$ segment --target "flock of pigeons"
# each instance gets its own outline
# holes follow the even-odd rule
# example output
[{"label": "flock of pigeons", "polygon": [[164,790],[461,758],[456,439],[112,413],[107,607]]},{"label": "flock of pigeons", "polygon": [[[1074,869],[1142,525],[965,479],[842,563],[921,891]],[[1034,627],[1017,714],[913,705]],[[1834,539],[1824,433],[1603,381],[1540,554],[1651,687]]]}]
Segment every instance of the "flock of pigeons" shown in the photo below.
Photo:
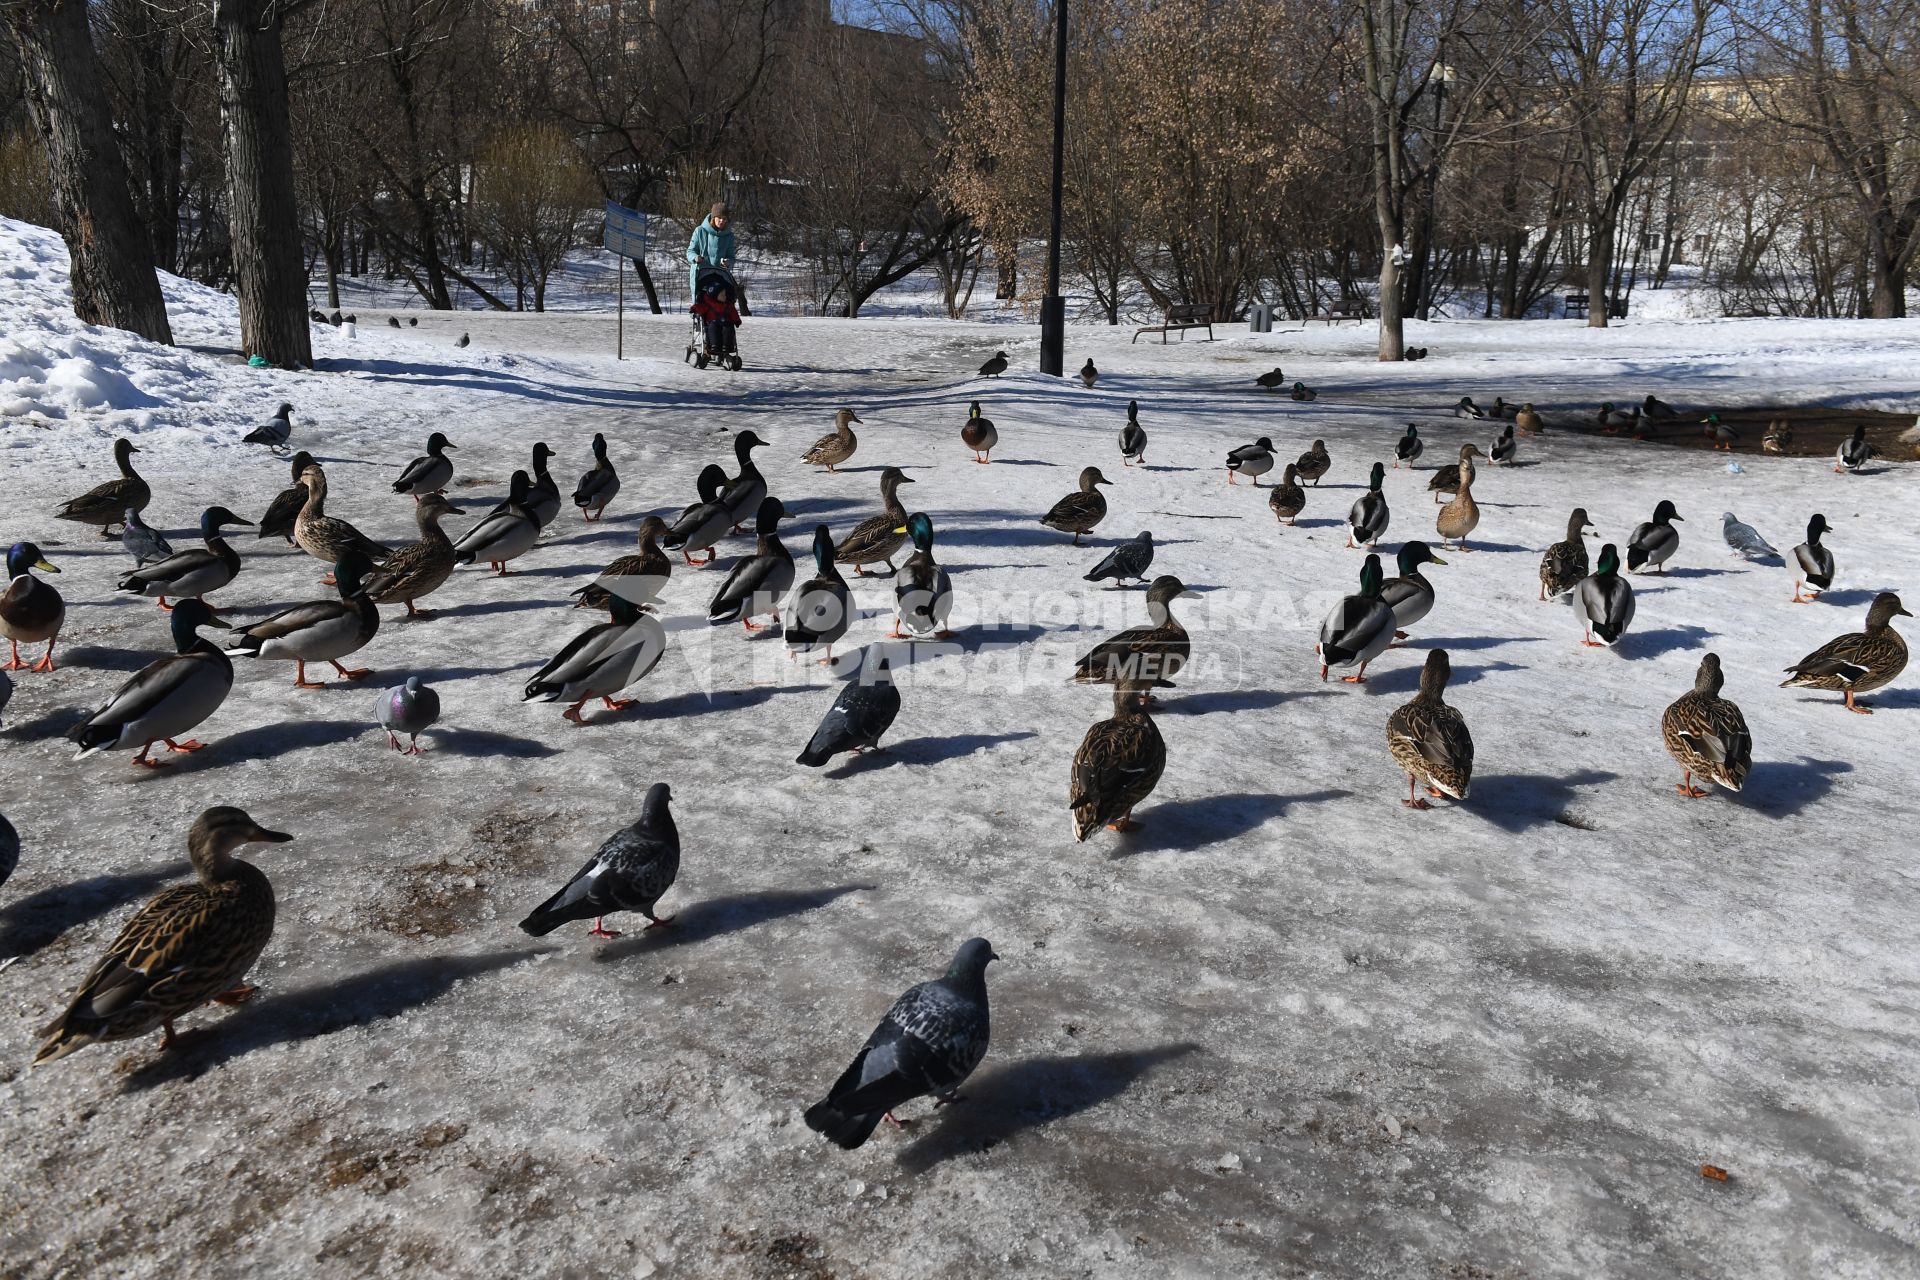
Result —
[{"label": "flock of pigeons", "polygon": [[[391,485],[414,501],[418,540],[388,548],[326,510],[327,474],[308,452],[292,454],[290,482],[256,523],[217,505],[201,515],[201,546],[176,551],[140,518],[153,496],[124,438],[113,446],[119,476],[64,504],[58,516],[117,535],[134,561],[117,588],[169,611],[175,651],[148,664],[71,733],[83,756],[125,748],[149,768],[156,744],[181,753],[204,745],[186,736],[221,705],[234,684],[234,658],[293,662],[296,687],[309,688],[307,664],[329,664],[348,681],[371,674],[343,664],[376,636],[383,604],[415,617],[461,564],[487,563],[498,575],[535,546],[563,508],[544,442],[512,477],[508,495],[456,539],[445,532],[454,443],[437,431]],[[734,473],[714,463],[700,473],[697,498],[671,520],[647,516],[637,546],[573,593],[580,608],[602,611],[526,683],[525,701],[563,702],[577,724],[591,699],[616,712],[632,703],[617,697],[658,666],[668,640],[655,612],[677,551],[685,565],[711,565],[721,539],[752,524],[755,545],[722,575],[707,611],[710,624],[777,631],[789,654],[830,664],[856,615],[842,566],[885,565],[896,586],[892,639],[951,638],[952,580],[935,558],[933,520],[899,498],[912,479],[893,466],[880,473],[880,510],[835,539],[825,523],[811,531],[812,576],[802,583],[778,530],[786,512],[752,459],[768,443],[749,430],[734,435]],[[273,895],[264,874],[233,854],[246,844],[290,841],[231,807],[206,810],[187,837],[197,881],[161,893],[128,923],[46,1032],[34,1062],[161,1029],[207,1002],[236,1003],[254,992],[243,980],[273,932]],[[1157,695],[1191,662],[1192,640],[1172,609],[1189,591],[1176,576],[1148,577],[1156,546],[1146,530],[1114,548],[1085,578],[1144,584],[1148,623],[1111,636],[1075,661],[1072,681],[1112,686],[1112,716],[1090,727],[1072,760],[1068,800],[1077,841],[1103,827],[1124,831],[1165,770],[1166,748],[1151,713]],[[987,941],[975,937],[961,945],[945,975],[903,994],[806,1123],[843,1147],[857,1147],[902,1103],[925,1095],[949,1102],[988,1049]],[[1323,681],[1335,666],[1362,684],[1369,663],[1430,613],[1436,594],[1422,567],[1448,563],[1424,539],[1402,544],[1390,579],[1373,549],[1391,524],[1382,461],[1372,462],[1368,487],[1348,513],[1349,546],[1367,548],[1358,587],[1328,614],[1315,645]],[[667,783],[649,788],[636,821],[607,840],[570,881],[520,923],[534,936],[591,918],[593,937],[616,937],[604,917],[624,910],[665,927],[655,907],[676,880],[681,855]],[[1583,508],[1540,562],[1540,598],[1570,595],[1587,645],[1617,643],[1635,616],[1629,572],[1662,572],[1680,544],[1675,505],[1663,500],[1620,548],[1606,543],[1590,571]],[[1469,797],[1474,745],[1462,715],[1445,701],[1450,655],[1438,648],[1427,654],[1416,696],[1387,717],[1387,750],[1408,776],[1408,808]],[[1682,794],[1706,796],[1693,777],[1738,791],[1751,765],[1752,741],[1738,707],[1723,697],[1719,657],[1705,654],[1694,687],[1665,711],[1662,737],[1683,771]],[[223,531],[238,526],[285,539],[325,565],[332,593],[235,629],[204,598],[233,584],[244,565]],[[1904,669],[1907,648],[1890,621],[1908,613],[1892,592],[1874,599],[1864,631],[1839,637],[1790,667],[1786,684],[1842,692],[1848,707]],[[0,711],[12,689],[5,671],[51,672],[66,603],[38,572],[59,572],[33,543],[11,547],[0,621],[12,658],[0,675]],[[1464,398],[1456,414],[1509,420],[1486,454],[1472,443],[1430,477],[1440,549],[1464,553],[1480,521],[1475,460],[1511,464],[1521,438],[1545,430],[1532,405],[1480,408]],[[797,761],[817,768],[838,754],[876,748],[901,708],[884,645],[841,690]],[[1266,488],[1274,517],[1291,525],[1334,462],[1322,439],[1284,467],[1279,484],[1261,486],[1278,459],[1265,436],[1226,455],[1227,482]],[[418,753],[418,735],[440,716],[438,694],[414,676],[380,694],[375,715],[394,749]],[[1107,517],[1102,470],[1091,465],[1039,522],[1078,541]],[[1818,514],[1789,558],[1796,602],[1831,585],[1836,568]],[[603,435],[570,498],[585,521],[598,521],[622,489]],[[802,459],[829,472],[855,456],[857,413],[846,408]],[[1001,434],[975,400],[959,433],[977,463],[988,464]],[[1146,466],[1147,434],[1133,401],[1117,436],[1122,467]],[[283,454],[292,448],[293,408],[286,404],[245,439]],[[1741,555],[1779,554],[1729,512],[1724,538]],[[19,836],[0,816],[0,883],[18,862]],[[1412,424],[1392,448],[1392,466],[1414,463],[1425,447]],[[1842,446],[1836,469],[1857,470],[1870,455]],[[200,634],[207,628],[233,631],[225,649]],[[990,378],[1008,367],[1002,351],[980,368]],[[18,646],[47,645],[30,669]],[[1276,390],[1285,378],[1277,368],[1256,383]],[[1090,359],[1079,376],[1090,387],[1100,375]]]}]

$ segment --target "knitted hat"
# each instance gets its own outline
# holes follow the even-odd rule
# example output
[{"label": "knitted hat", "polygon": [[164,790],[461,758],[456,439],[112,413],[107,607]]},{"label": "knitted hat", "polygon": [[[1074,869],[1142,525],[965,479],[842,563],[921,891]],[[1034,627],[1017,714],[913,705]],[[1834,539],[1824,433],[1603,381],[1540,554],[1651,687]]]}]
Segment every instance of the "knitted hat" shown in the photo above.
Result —
[{"label": "knitted hat", "polygon": [[729,216],[729,210],[727,202],[723,201],[715,201],[710,208],[710,217],[725,217]]}]

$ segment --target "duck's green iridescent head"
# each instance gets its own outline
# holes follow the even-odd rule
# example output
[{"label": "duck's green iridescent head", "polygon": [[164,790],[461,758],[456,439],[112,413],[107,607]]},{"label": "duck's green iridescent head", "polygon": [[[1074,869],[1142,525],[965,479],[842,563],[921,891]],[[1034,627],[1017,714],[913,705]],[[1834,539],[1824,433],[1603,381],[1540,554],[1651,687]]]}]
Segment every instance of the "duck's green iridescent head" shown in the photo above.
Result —
[{"label": "duck's green iridescent head", "polygon": [[1617,547],[1613,544],[1605,544],[1601,549],[1597,563],[1596,576],[1618,574],[1620,563]]},{"label": "duck's green iridescent head", "polygon": [[1380,559],[1377,554],[1370,553],[1366,558],[1360,572],[1360,595],[1368,597],[1376,597],[1380,594],[1384,581],[1384,575]]}]

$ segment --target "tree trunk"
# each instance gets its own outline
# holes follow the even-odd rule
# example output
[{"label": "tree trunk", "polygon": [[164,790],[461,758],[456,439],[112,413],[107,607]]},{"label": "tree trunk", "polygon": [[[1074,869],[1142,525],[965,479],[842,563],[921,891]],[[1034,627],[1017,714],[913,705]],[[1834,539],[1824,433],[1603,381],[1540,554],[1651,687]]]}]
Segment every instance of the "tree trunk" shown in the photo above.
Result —
[{"label": "tree trunk", "polygon": [[1897,319],[1905,317],[1906,272],[1901,260],[1898,232],[1886,225],[1893,219],[1881,212],[1869,218],[1867,253],[1871,274],[1871,290],[1868,313],[1872,319]]},{"label": "tree trunk", "polygon": [[84,322],[131,331],[152,341],[171,345],[172,335],[149,244],[135,210],[91,36],[85,0],[30,0],[4,6],[5,22],[18,50],[28,103],[49,159],[51,192],[61,233],[68,247],[75,315]]},{"label": "tree trunk", "polygon": [[1588,299],[1588,327],[1605,328],[1608,324],[1608,293],[1617,223],[1617,211],[1610,206],[1596,214],[1590,225],[1586,276]]},{"label": "tree trunk", "polygon": [[213,0],[228,183],[230,233],[243,352],[285,369],[312,365],[311,335],[307,315],[307,283],[302,262],[279,7],[268,0]]}]

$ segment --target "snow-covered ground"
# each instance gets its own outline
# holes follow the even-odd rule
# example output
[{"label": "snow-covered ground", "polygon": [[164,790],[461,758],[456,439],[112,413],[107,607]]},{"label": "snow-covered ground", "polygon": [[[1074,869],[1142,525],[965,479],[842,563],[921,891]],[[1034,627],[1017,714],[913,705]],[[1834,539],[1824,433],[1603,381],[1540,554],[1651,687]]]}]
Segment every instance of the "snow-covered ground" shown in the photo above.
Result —
[{"label": "snow-covered ground", "polygon": [[[1389,550],[1434,532],[1426,469],[1491,431],[1444,414],[1461,393],[1585,417],[1601,399],[1919,407],[1920,323],[1750,321],[1414,325],[1428,362],[1378,366],[1367,328],[1129,346],[1124,331],[1074,328],[1067,357],[1106,371],[1096,391],[1036,376],[1031,330],[938,322],[750,320],[738,376],[684,366],[680,319],[630,321],[627,362],[614,363],[609,316],[421,315],[418,329],[316,330],[320,372],[292,375],[237,363],[230,299],[169,281],[176,350],[77,325],[64,305],[64,253],[47,233],[0,222],[0,467],[7,541],[38,540],[70,605],[54,676],[21,673],[0,739],[0,805],[23,835],[21,868],[0,891],[0,980],[0,1251],[6,1275],[1349,1276],[1884,1276],[1920,1274],[1920,1148],[1914,670],[1849,716],[1836,696],[1776,688],[1783,666],[1859,623],[1875,590],[1920,591],[1914,467],[1840,477],[1820,460],[1743,459],[1551,432],[1481,479],[1477,548],[1430,572],[1440,603],[1362,688],[1317,679],[1314,631],[1360,567],[1340,522],[1408,420],[1429,440],[1419,470],[1388,471]],[[459,445],[453,499],[480,512],[543,439],[568,487],[604,430],[625,486],[602,525],[567,514],[507,579],[462,569],[415,624],[388,613],[362,685],[299,692],[286,664],[247,666],[193,758],[151,773],[115,753],[75,764],[61,732],[167,644],[163,614],[112,592],[124,555],[50,512],[111,472],[111,439],[131,434],[156,495],[147,519],[182,542],[208,503],[258,516],[288,470],[238,438],[283,398],[331,479],[330,508],[389,542],[412,536],[412,506],[389,483],[436,426]],[[800,556],[816,521],[840,531],[876,508],[879,468],[905,467],[963,597],[962,651],[927,648],[884,754],[814,772],[793,763],[837,681],[702,615],[721,573],[678,567],[663,599],[672,648],[629,711],[577,728],[518,698],[528,675],[580,624],[566,595],[627,546],[641,516],[685,505],[698,470],[750,426]],[[36,1037],[131,910],[183,874],[185,828],[213,803],[238,804],[297,842],[254,851],[281,903],[252,1004],[192,1015],[190,1040],[99,1046],[29,1073]],[[1073,654],[1145,613],[1139,595],[1080,580],[1109,545],[1145,527],[1187,584],[1197,663],[1157,713],[1170,764],[1135,833],[1073,844],[1065,803],[1070,756],[1108,697],[1062,681]],[[892,998],[976,933],[992,939],[993,1048],[959,1108],[908,1107],[910,1127],[843,1154],[801,1124]],[[580,924],[535,942],[514,925],[624,822],[651,781],[670,782],[685,850],[670,930],[596,943]],[[1636,581],[1640,614],[1618,650],[1585,650],[1570,609],[1536,601],[1538,556],[1580,504],[1616,543],[1664,497],[1686,518],[1672,571]],[[1438,644],[1479,749],[1472,800],[1410,813],[1382,728]],[[1682,800],[1657,722],[1711,648],[1753,729],[1758,763],[1743,795]],[[1718,534],[1729,508],[1787,549],[1816,510],[1831,521],[1841,580],[1820,605],[1792,606],[1785,570],[1731,558]],[[1259,489],[1225,485],[1224,451],[1263,434],[1287,457],[1324,437],[1336,463],[1295,528],[1277,526]],[[281,544],[244,541],[245,570],[215,601],[243,620],[319,594],[317,562]],[[396,757],[372,723],[376,691],[414,672],[440,689],[447,712],[420,759]],[[1112,477],[1109,520],[1083,549],[1036,522],[1088,462]],[[843,405],[861,414],[859,456],[833,476],[797,460]],[[973,466],[957,432],[972,397],[1000,426],[994,464]],[[1151,436],[1148,470],[1122,469],[1113,437],[1132,398]],[[1275,362],[1321,391],[1304,406],[1252,386]],[[856,643],[881,640],[891,588],[869,581]],[[1016,372],[989,382],[972,370],[1000,345]]]}]

